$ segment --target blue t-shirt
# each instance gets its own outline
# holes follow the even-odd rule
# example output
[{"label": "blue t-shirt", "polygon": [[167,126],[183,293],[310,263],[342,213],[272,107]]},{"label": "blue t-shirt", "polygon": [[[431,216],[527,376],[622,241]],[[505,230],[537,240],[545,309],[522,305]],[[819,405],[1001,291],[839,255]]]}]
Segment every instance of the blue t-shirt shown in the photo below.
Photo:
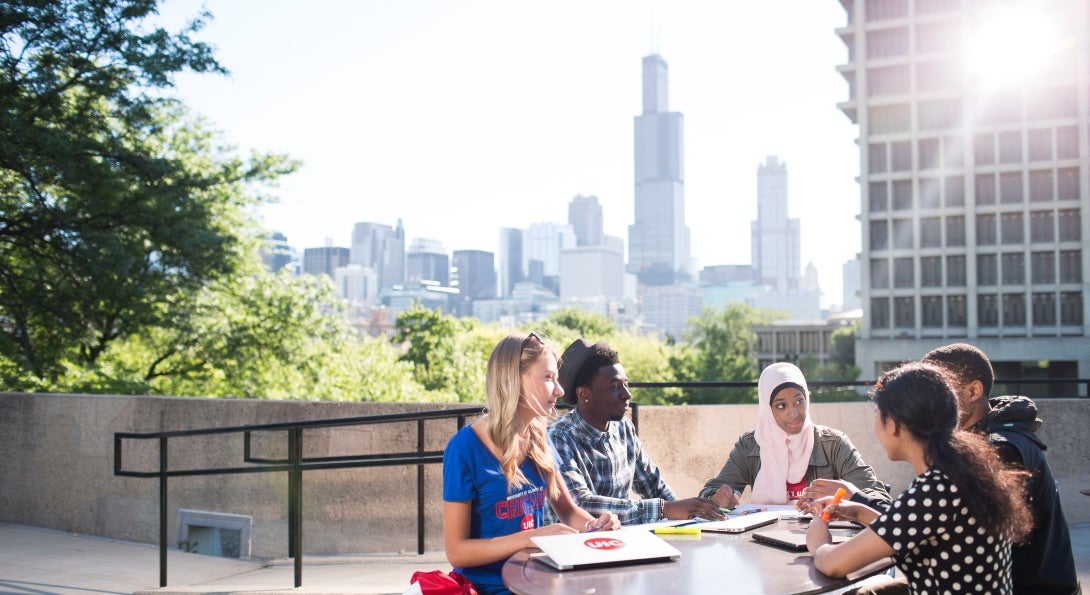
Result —
[{"label": "blue t-shirt", "polygon": [[[544,488],[545,484],[533,462],[528,457],[519,468],[532,484],[517,487],[508,495],[507,481],[499,463],[469,425],[465,426],[450,439],[445,450],[443,465],[443,501],[471,503],[470,538],[492,538],[543,526],[544,506],[547,494]],[[505,560],[480,566],[454,569],[468,578],[481,593],[506,592],[500,573]]]}]

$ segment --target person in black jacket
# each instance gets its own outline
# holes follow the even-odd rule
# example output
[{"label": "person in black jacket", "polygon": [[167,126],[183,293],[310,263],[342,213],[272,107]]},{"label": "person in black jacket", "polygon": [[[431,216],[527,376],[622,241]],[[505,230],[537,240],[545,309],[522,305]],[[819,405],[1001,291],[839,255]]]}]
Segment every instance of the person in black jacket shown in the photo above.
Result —
[{"label": "person in black jacket", "polygon": [[1026,542],[1012,548],[1012,578],[1015,593],[1068,594],[1082,593],[1075,567],[1070,536],[1055,482],[1044,452],[1047,447],[1035,433],[1042,423],[1037,416],[1037,407],[1031,399],[1023,396],[988,397],[995,377],[988,357],[979,349],[966,343],[956,343],[935,349],[924,355],[923,361],[938,365],[950,374],[959,398],[959,426],[987,436],[998,449],[1002,458],[1009,464],[1023,468],[1031,474],[1027,494],[1034,516],[1034,527]]}]

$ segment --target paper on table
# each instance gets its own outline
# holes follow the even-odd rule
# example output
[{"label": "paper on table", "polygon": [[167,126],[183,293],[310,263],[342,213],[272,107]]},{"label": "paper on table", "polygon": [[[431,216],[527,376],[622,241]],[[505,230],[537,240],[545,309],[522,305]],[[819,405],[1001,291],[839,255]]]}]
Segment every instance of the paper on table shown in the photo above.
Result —
[{"label": "paper on table", "polygon": [[658,528],[692,524],[695,520],[676,519],[674,520],[666,520],[639,524],[627,525],[621,526],[622,530],[635,529],[653,530]]}]

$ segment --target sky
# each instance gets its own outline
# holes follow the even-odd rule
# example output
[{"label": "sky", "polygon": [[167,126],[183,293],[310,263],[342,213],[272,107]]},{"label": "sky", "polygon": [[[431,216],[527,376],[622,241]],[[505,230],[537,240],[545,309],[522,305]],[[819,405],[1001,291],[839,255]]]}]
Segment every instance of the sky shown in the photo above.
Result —
[{"label": "sky", "polygon": [[555,0],[550,2],[389,0],[163,0],[159,22],[176,27],[206,8],[214,18],[195,38],[211,44],[230,76],[180,74],[174,92],[240,150],[284,152],[303,164],[270,192],[278,201],[256,213],[266,228],[283,232],[294,247],[348,246],[355,221],[404,225],[408,245],[415,237],[440,240],[448,251],[471,248],[496,252],[500,227],[526,228],[537,222],[567,223],[568,202],[577,194],[594,194],[603,206],[606,233],[626,240],[633,217],[633,118],[641,112],[641,60],[656,52],[669,64],[669,109],[684,114],[685,216],[697,265],[750,264],[750,222],[756,218],[757,167],[774,154],[788,165],[790,216],[801,220],[802,264],[813,263],[819,272],[823,305],[842,304],[842,265],[860,250],[857,128],[836,106],[848,98],[848,85],[835,68],[847,61],[847,49],[834,32],[847,21],[838,0],[770,0],[759,2],[716,0]]}]

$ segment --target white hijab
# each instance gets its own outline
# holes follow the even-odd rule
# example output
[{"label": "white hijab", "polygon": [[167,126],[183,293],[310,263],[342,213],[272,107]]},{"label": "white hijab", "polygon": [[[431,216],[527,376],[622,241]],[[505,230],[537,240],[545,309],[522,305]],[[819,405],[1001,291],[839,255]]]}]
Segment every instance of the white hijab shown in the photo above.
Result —
[{"label": "white hijab", "polygon": [[786,487],[788,482],[797,483],[803,479],[809,464],[814,441],[814,428],[808,412],[800,432],[792,435],[784,431],[776,421],[770,404],[773,396],[784,384],[794,384],[799,386],[809,400],[809,394],[804,376],[799,368],[790,363],[780,362],[769,365],[762,373],[758,383],[758,412],[754,436],[760,449],[761,466],[753,485],[751,499],[753,503],[788,504]]}]

